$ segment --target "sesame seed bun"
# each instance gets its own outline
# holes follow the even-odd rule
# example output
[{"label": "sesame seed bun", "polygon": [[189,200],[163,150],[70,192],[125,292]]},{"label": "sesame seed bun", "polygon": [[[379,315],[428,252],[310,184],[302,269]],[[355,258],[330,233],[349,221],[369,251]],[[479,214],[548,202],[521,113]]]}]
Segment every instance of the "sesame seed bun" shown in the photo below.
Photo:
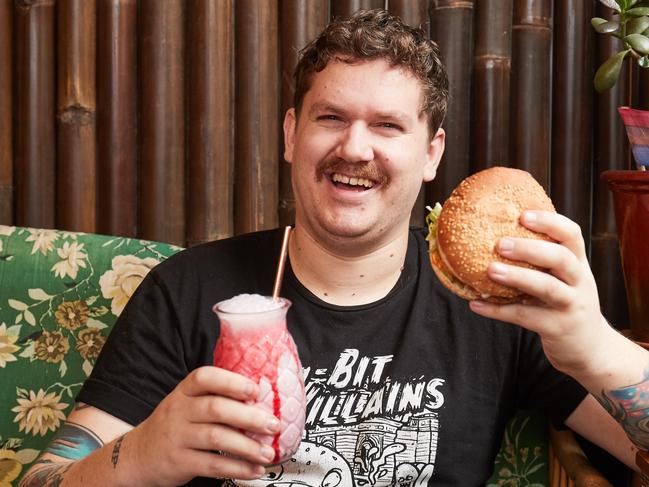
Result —
[{"label": "sesame seed bun", "polygon": [[449,289],[464,299],[481,299],[502,304],[520,301],[526,297],[521,291],[501,285],[487,277],[487,268],[491,262],[497,261],[534,268],[527,264],[506,259],[496,253],[495,246],[499,239],[507,236],[551,240],[546,236],[529,230],[519,223],[520,214],[525,210],[542,210],[555,212],[555,208],[541,185],[527,171],[503,167],[493,167],[474,174],[462,181],[444,204],[437,220],[436,239],[430,238],[430,256],[431,264],[440,281]]}]

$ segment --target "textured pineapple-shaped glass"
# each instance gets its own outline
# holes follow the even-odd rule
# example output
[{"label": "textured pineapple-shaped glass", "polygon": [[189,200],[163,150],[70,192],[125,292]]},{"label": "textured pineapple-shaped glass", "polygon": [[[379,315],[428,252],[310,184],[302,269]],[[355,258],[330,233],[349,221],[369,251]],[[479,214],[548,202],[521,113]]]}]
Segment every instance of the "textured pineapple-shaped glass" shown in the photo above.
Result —
[{"label": "textured pineapple-shaped glass", "polygon": [[302,370],[296,346],[287,328],[286,321],[286,313],[291,305],[291,301],[281,298],[275,301],[270,298],[257,295],[239,295],[234,298],[216,304],[213,309],[220,319],[220,335],[214,351],[214,365],[246,376],[259,384],[260,391],[256,404],[274,415],[280,420],[281,426],[280,432],[274,436],[247,433],[253,438],[274,448],[275,454],[272,464],[282,463],[290,458],[298,449],[304,429],[306,403]]}]

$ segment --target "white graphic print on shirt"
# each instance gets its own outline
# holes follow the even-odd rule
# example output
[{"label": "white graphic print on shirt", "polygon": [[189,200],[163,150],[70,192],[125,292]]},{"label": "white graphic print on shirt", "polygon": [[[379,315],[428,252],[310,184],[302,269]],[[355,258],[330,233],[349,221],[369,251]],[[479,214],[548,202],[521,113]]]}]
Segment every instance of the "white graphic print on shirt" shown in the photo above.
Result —
[{"label": "white graphic print on shirt", "polygon": [[265,487],[309,486],[313,487],[384,486],[417,487],[426,485],[433,473],[437,448],[439,422],[437,410],[444,404],[443,388],[445,379],[422,377],[397,378],[386,375],[386,367],[392,360],[392,356],[361,357],[357,349],[345,349],[332,370],[305,368],[305,378],[307,402],[306,431],[298,452],[286,463],[269,469],[262,479],[255,481],[231,481],[227,485]]}]

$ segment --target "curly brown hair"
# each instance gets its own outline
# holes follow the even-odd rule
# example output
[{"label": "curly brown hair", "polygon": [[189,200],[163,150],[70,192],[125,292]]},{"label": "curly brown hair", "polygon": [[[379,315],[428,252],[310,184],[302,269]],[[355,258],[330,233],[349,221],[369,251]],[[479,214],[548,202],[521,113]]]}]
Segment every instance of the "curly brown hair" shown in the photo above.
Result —
[{"label": "curly brown hair", "polygon": [[382,58],[390,61],[393,66],[404,68],[415,76],[421,82],[423,94],[422,112],[427,114],[432,136],[441,125],[446,114],[448,97],[448,78],[441,60],[437,44],[428,38],[422,29],[408,26],[400,19],[381,9],[356,11],[350,18],[332,21],[317,38],[312,41],[301,50],[300,57],[294,73],[295,88],[294,101],[295,111],[299,114],[303,98],[311,86],[313,74],[322,71],[331,60],[351,63]]}]

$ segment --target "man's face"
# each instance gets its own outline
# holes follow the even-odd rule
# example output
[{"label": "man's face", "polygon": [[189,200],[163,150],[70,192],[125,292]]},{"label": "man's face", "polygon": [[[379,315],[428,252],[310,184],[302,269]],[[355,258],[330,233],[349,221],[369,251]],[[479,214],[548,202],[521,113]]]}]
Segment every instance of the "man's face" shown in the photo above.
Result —
[{"label": "man's face", "polygon": [[420,82],[405,70],[392,67],[384,59],[349,64],[333,60],[320,72],[313,75],[311,88],[306,92],[298,120],[293,109],[287,112],[284,123],[286,160],[292,164],[293,189],[296,199],[296,226],[301,226],[321,243],[351,243],[378,246],[395,238],[408,227],[410,214],[422,183],[433,179],[444,148],[444,133],[441,129],[431,140],[426,115],[421,113],[422,93]]}]

